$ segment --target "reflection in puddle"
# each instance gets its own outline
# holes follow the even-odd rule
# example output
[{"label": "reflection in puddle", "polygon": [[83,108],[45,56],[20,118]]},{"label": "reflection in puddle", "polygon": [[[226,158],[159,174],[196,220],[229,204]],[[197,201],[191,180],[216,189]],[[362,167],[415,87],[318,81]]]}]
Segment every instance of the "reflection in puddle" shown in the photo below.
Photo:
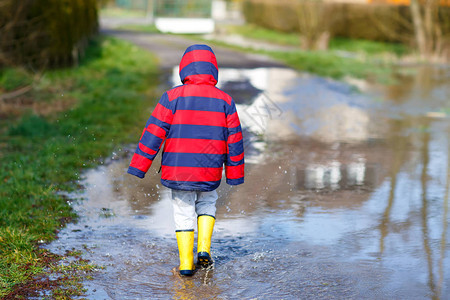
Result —
[{"label": "reflection in puddle", "polygon": [[354,92],[347,85],[278,68],[262,69],[222,69],[220,75],[221,86],[235,98],[245,133],[246,157],[246,184],[236,187],[221,185],[217,207],[217,220],[212,248],[217,267],[212,273],[198,272],[193,278],[182,279],[172,274],[171,269],[177,264],[177,253],[170,201],[165,188],[159,183],[158,165],[141,181],[125,174],[128,160],[121,160],[86,173],[82,183],[87,187],[82,196],[87,199],[74,205],[81,217],[77,224],[70,224],[49,247],[56,252],[87,244],[86,258],[107,268],[87,284],[90,299],[169,298],[260,298],[264,299],[331,298],[392,298],[399,299],[426,298],[443,299],[450,294],[448,209],[450,177],[450,123],[448,117],[439,118],[429,117],[429,113],[448,109],[449,86],[437,76],[433,89],[421,90],[420,79],[408,87],[416,93],[400,93],[401,86],[390,87],[377,93],[377,97],[387,101],[373,101],[371,97]]},{"label": "reflection in puddle", "polygon": [[337,161],[331,161],[327,164],[309,164],[304,171],[304,178],[300,184],[300,185],[307,189],[325,189],[327,188],[332,190],[343,189],[349,189],[357,187],[371,187],[374,183],[367,178],[366,172],[376,172],[374,168],[368,170],[363,158],[356,162],[351,162],[347,165],[343,165]]},{"label": "reflection in puddle", "polygon": [[334,190],[339,188],[339,183],[341,180],[340,163],[336,161],[332,161],[329,165],[308,165],[305,170],[305,177],[304,184],[305,188],[310,189],[322,189],[328,187]]}]

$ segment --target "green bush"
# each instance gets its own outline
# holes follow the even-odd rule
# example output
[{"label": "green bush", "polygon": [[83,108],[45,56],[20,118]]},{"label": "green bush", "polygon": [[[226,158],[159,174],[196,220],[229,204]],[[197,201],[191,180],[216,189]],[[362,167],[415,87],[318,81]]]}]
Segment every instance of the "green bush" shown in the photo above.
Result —
[{"label": "green bush", "polygon": [[97,10],[97,0],[23,0],[19,1],[11,0],[3,0],[0,6],[0,65],[21,65],[31,68],[36,67],[40,68],[70,65],[77,62],[80,55],[82,55],[87,45],[88,38],[98,31]]},{"label": "green bush", "polygon": [[336,5],[335,9],[339,17],[333,28],[333,36],[344,37],[354,39],[361,39],[388,42],[401,42],[410,44],[414,37],[413,26],[409,7],[403,6],[398,6],[379,4],[363,4],[341,3]]},{"label": "green bush", "polygon": [[23,69],[15,68],[6,68],[0,71],[0,90],[11,91],[24,86],[32,84],[33,77]]}]

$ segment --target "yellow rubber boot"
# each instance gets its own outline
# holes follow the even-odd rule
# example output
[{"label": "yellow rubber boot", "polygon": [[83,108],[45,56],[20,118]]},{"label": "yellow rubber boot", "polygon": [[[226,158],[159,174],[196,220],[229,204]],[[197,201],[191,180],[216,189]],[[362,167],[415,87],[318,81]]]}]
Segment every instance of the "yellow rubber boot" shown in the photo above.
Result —
[{"label": "yellow rubber boot", "polygon": [[179,271],[181,275],[189,276],[194,274],[194,268],[195,270],[194,261],[193,249],[194,245],[194,230],[188,231],[176,231],[176,235],[178,246],[180,262]]},{"label": "yellow rubber boot", "polygon": [[206,268],[213,264],[213,261],[210,254],[211,239],[215,222],[215,218],[211,216],[207,215],[202,215],[198,217],[198,243],[197,247],[198,257],[198,264],[203,267]]}]

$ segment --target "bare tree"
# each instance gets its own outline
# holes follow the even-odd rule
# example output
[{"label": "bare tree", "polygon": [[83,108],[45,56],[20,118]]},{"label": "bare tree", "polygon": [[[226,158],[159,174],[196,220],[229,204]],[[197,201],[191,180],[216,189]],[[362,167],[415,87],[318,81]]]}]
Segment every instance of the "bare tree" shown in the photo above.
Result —
[{"label": "bare tree", "polygon": [[[403,43],[414,45],[422,59],[431,60],[448,58],[450,47],[450,27],[449,23],[450,17],[450,7],[440,6],[440,0],[410,0],[410,7],[402,7],[390,5],[379,5],[375,10],[375,14],[371,15],[371,20],[375,25],[385,36]],[[394,29],[401,29],[397,31]]]},{"label": "bare tree", "polygon": [[297,9],[298,23],[301,36],[301,45],[304,50],[326,50],[328,47],[331,34],[330,28],[333,22],[333,16],[330,5],[328,5],[322,0],[303,0],[298,2],[296,7]]},{"label": "bare tree", "polygon": [[430,60],[441,59],[450,59],[450,7],[441,5],[441,0],[427,0],[423,1],[415,0],[410,0],[410,6],[411,16],[414,27],[415,44],[422,58]]},{"label": "bare tree", "polygon": [[425,54],[427,51],[427,44],[423,19],[420,10],[420,5],[418,1],[416,0],[411,0],[410,6],[414,27],[416,42],[420,53]]}]

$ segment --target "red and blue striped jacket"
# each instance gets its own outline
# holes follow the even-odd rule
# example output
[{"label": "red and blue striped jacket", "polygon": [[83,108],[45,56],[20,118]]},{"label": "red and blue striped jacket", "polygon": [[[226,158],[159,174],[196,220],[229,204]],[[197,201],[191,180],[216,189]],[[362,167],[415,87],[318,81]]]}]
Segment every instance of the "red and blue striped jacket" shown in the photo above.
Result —
[{"label": "red and blue striped jacket", "polygon": [[180,77],[183,84],[164,93],[147,122],[127,172],[142,179],[150,167],[161,146],[165,141],[162,155],[161,178],[162,185],[179,190],[212,191],[220,185],[224,164],[225,168],[226,182],[232,186],[244,183],[244,152],[242,130],[234,101],[228,94],[215,87],[218,80],[218,68],[215,55],[210,47],[206,45],[192,45],[186,49],[179,66]]}]

